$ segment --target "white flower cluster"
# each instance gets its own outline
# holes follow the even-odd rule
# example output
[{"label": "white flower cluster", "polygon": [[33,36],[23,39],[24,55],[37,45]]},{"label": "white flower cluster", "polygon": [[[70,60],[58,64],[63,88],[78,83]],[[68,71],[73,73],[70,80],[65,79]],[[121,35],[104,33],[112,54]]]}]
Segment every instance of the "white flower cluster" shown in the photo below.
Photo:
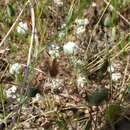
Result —
[{"label": "white flower cluster", "polygon": [[113,66],[111,65],[109,66],[108,66],[107,70],[110,74],[111,72],[111,80],[114,81],[118,81],[121,77],[121,73],[117,72],[115,72],[115,70]]},{"label": "white flower cluster", "polygon": [[77,26],[76,33],[78,35],[82,35],[85,31],[85,29],[86,31],[85,26],[89,24],[89,20],[87,19],[76,19],[75,22]]},{"label": "white flower cluster", "polygon": [[70,42],[66,43],[63,47],[63,50],[65,54],[70,55],[76,55],[78,52],[77,53],[78,49],[78,45],[76,43],[72,42]]},{"label": "white flower cluster", "polygon": [[22,65],[18,63],[17,63],[10,65],[10,67],[9,72],[14,75],[15,75],[15,76],[19,74],[22,68]]},{"label": "white flower cluster", "polygon": [[87,18],[85,19],[76,19],[75,22],[78,26],[84,26],[89,24],[89,20]]},{"label": "white flower cluster", "polygon": [[16,29],[19,34],[25,34],[28,30],[29,29],[27,23],[26,22],[24,23],[25,22],[20,22],[17,27]]},{"label": "white flower cluster", "polygon": [[48,48],[48,52],[52,58],[55,58],[60,56],[60,53],[59,55],[60,52],[59,53],[60,48],[57,44],[51,44]]},{"label": "white flower cluster", "polygon": [[11,98],[9,97],[13,98],[16,98],[16,96],[15,92],[17,91],[17,87],[13,85],[12,87],[7,90],[6,91],[7,98]]},{"label": "white flower cluster", "polygon": [[80,75],[77,79],[77,85],[83,88],[87,81],[85,77],[81,76]]},{"label": "white flower cluster", "polygon": [[118,73],[112,73],[111,78],[113,81],[118,81],[121,77],[121,73],[117,72]]},{"label": "white flower cluster", "polygon": [[63,6],[63,2],[60,0],[54,0],[54,2],[57,6],[62,7]]}]

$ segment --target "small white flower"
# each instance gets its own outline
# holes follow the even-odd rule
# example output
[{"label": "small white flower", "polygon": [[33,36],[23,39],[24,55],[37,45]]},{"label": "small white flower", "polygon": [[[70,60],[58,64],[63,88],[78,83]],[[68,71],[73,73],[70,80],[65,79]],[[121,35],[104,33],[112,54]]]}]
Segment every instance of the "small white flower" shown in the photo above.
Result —
[{"label": "small white flower", "polygon": [[82,27],[78,27],[76,33],[78,35],[80,35],[84,33],[86,29],[84,28],[86,27],[80,26]]},{"label": "small white flower", "polygon": [[17,27],[16,30],[17,28],[17,32],[21,34],[25,34],[28,29],[28,26],[26,22],[25,23],[21,22],[20,22]]},{"label": "small white flower", "polygon": [[62,38],[66,35],[65,34],[64,32],[60,32],[58,36],[60,37],[58,38]]},{"label": "small white flower", "polygon": [[48,51],[52,58],[55,58],[60,56],[59,52],[60,48],[57,44],[52,44],[48,47]]},{"label": "small white flower", "polygon": [[15,92],[17,91],[17,87],[13,85],[12,87],[7,90],[6,91],[7,98],[13,97],[11,98],[16,98]]},{"label": "small white flower", "polygon": [[84,86],[86,82],[86,78],[85,77],[81,77],[81,76],[77,78],[77,85],[83,87]]},{"label": "small white flower", "polygon": [[36,95],[32,100],[33,103],[38,102],[43,102],[43,98],[44,100],[43,96],[38,93]]},{"label": "small white flower", "polygon": [[63,2],[60,0],[54,0],[54,2],[57,6],[62,7],[63,6]]},{"label": "small white flower", "polygon": [[95,2],[92,2],[92,7],[96,7],[97,6]]},{"label": "small white flower", "polygon": [[74,55],[77,54],[78,48],[77,44],[73,42],[69,42],[63,46],[63,50],[65,54],[71,55],[74,54]]},{"label": "small white flower", "polygon": [[113,66],[111,65],[109,66],[108,66],[107,70],[109,73],[113,73],[115,70]]},{"label": "small white flower", "polygon": [[67,25],[66,24],[62,24],[61,27],[61,29],[64,29]]},{"label": "small white flower", "polygon": [[18,75],[19,74],[21,69],[22,69],[22,65],[18,63],[17,63],[10,65],[10,67],[9,72],[14,75]]},{"label": "small white flower", "polygon": [[87,25],[89,24],[89,20],[87,18],[85,19],[76,19],[75,22],[78,26],[82,26]]},{"label": "small white flower", "polygon": [[111,79],[114,81],[118,81],[121,77],[121,73],[112,73],[111,75]]}]

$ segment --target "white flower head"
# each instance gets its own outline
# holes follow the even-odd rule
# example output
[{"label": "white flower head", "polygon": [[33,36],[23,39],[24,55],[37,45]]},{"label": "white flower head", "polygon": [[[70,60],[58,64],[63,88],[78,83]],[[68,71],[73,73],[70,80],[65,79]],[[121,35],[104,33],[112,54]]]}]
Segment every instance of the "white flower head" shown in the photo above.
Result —
[{"label": "white flower head", "polygon": [[121,73],[112,73],[111,75],[111,79],[114,81],[118,81],[121,77]]},{"label": "white flower head", "polygon": [[65,34],[64,32],[60,32],[58,36],[60,37],[58,38],[62,38],[66,35]]},{"label": "white flower head", "polygon": [[92,2],[92,7],[96,7],[98,5],[94,2]]},{"label": "white flower head", "polygon": [[60,56],[59,52],[60,54],[59,50],[60,52],[60,47],[56,44],[51,44],[48,48],[48,52],[51,56],[53,58],[59,57]]},{"label": "white flower head", "polygon": [[16,98],[15,92],[17,91],[17,88],[14,84],[12,87],[7,90],[6,89],[6,94],[8,98],[13,97],[11,98]]},{"label": "white flower head", "polygon": [[20,22],[17,27],[16,29],[19,34],[25,34],[28,29],[28,26],[26,22],[24,23],[25,22]]},{"label": "white flower head", "polygon": [[36,95],[32,100],[33,103],[38,102],[43,102],[43,98],[44,100],[43,96],[38,93]]},{"label": "white flower head", "polygon": [[61,29],[64,29],[67,25],[66,24],[62,24],[61,27]]},{"label": "white flower head", "polygon": [[78,27],[76,31],[76,34],[79,35],[83,34],[85,31],[86,30],[84,26],[80,26],[82,27]]},{"label": "white flower head", "polygon": [[89,20],[86,18],[84,19],[76,19],[75,22],[78,26],[84,26],[89,24]]},{"label": "white flower head", "polygon": [[54,2],[57,6],[62,7],[63,6],[63,2],[60,0],[54,0]]},{"label": "white flower head", "polygon": [[111,65],[109,66],[108,66],[107,70],[109,73],[113,73],[115,70],[113,66]]},{"label": "white flower head", "polygon": [[74,55],[78,53],[78,45],[76,43],[72,42],[69,42],[63,46],[63,50],[65,54],[71,55],[74,54]]},{"label": "white flower head", "polygon": [[10,65],[10,67],[9,72],[14,75],[18,75],[20,72],[22,68],[22,65],[18,63],[17,63]]},{"label": "white flower head", "polygon": [[84,77],[79,76],[77,79],[77,85],[83,87],[86,83],[86,78]]}]

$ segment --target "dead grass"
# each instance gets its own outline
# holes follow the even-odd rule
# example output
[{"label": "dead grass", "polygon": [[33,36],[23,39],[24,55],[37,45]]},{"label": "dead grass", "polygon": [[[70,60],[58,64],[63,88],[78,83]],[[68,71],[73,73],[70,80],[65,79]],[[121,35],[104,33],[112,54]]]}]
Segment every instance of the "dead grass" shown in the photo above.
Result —
[{"label": "dead grass", "polygon": [[[103,127],[106,129],[118,129],[118,121],[125,117],[129,118],[130,114],[126,111],[129,107],[130,68],[130,37],[129,30],[130,26],[128,17],[127,17],[129,10],[128,3],[119,10],[115,5],[114,0],[111,6],[105,1],[105,2],[96,1],[96,6],[92,8],[92,3],[90,2],[76,0],[70,1],[64,1],[64,6],[59,7],[52,1],[43,0],[27,1],[19,1],[15,0],[15,2],[11,1],[1,4],[0,5],[1,10],[0,15],[0,42],[0,111],[0,125],[1,129],[30,129],[65,130],[71,129],[74,130],[99,130]],[[79,47],[77,55],[68,55],[64,53],[63,46],[68,42],[75,42]],[[85,25],[85,32],[77,36],[76,31],[79,25],[76,25],[75,20],[77,18],[82,19],[86,18],[89,20],[89,24]],[[14,74],[10,74],[10,64],[18,63],[22,65],[22,68],[17,76]],[[28,27],[26,34],[20,34],[16,31],[19,21],[27,23]],[[6,8],[9,3],[13,8],[15,13],[12,17],[8,15]],[[12,95],[12,97],[8,97],[7,90],[12,87],[13,84],[18,88]],[[113,81],[112,74],[117,72],[121,74],[121,77],[117,80]],[[114,72],[108,72],[107,69],[111,64],[114,68]],[[56,45],[60,48],[55,52],[56,49],[53,49],[52,45]],[[108,23],[104,25],[104,21],[110,16]],[[83,77],[84,77],[84,81],[77,81]],[[110,10],[110,6],[114,8],[113,12]],[[113,118],[113,122],[110,122],[109,118]],[[64,34],[61,37],[60,33]],[[118,119],[114,117],[119,117]]]}]

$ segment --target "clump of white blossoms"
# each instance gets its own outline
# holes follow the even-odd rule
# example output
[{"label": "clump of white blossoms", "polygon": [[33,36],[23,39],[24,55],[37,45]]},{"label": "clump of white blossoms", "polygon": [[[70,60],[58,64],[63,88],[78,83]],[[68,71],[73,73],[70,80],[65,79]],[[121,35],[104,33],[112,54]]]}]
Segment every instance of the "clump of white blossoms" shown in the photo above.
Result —
[{"label": "clump of white blossoms", "polygon": [[78,27],[76,31],[76,34],[79,35],[83,34],[85,31],[86,30],[84,26],[80,26],[82,27]]},{"label": "clump of white blossoms", "polygon": [[87,81],[85,77],[81,76],[80,75],[77,79],[77,85],[80,87],[84,87],[84,85],[85,85]]},{"label": "clump of white blossoms", "polygon": [[19,34],[25,34],[26,32],[26,30],[27,32],[29,28],[28,27],[28,26],[26,22],[20,22],[17,27],[16,29]]},{"label": "clump of white blossoms", "polygon": [[63,5],[63,1],[59,0],[54,0],[54,2],[57,6],[62,7]]},{"label": "clump of white blossoms", "polygon": [[118,81],[121,77],[121,73],[117,72],[118,73],[112,73],[111,76],[112,81]]},{"label": "clump of white blossoms", "polygon": [[18,73],[19,75],[22,69],[22,65],[18,63],[16,63],[11,65],[10,66],[9,70],[10,74],[15,75],[17,78]]},{"label": "clump of white blossoms", "polygon": [[51,56],[53,58],[59,57],[60,56],[59,52],[60,54],[60,46],[59,46],[56,44],[51,44],[50,46],[49,44],[48,51],[48,52]]},{"label": "clump of white blossoms", "polygon": [[17,91],[17,87],[13,85],[12,87],[7,90],[6,91],[7,98],[11,98],[9,97],[13,98],[16,98],[16,96],[15,92]]},{"label": "clump of white blossoms", "polygon": [[111,80],[114,81],[118,81],[121,77],[121,73],[117,72],[115,72],[115,70],[113,66],[111,65],[109,66],[108,66],[107,70],[111,75]]},{"label": "clump of white blossoms", "polygon": [[78,26],[84,26],[89,24],[89,20],[86,18],[84,19],[76,19],[75,22]]},{"label": "clump of white blossoms", "polygon": [[63,50],[65,54],[70,55],[74,55],[78,53],[78,45],[76,43],[72,42],[70,42],[66,43],[63,47]]},{"label": "clump of white blossoms", "polygon": [[82,35],[85,31],[86,30],[85,26],[89,24],[89,20],[86,18],[84,19],[76,19],[75,22],[77,26],[76,31],[77,36],[78,35]]}]

